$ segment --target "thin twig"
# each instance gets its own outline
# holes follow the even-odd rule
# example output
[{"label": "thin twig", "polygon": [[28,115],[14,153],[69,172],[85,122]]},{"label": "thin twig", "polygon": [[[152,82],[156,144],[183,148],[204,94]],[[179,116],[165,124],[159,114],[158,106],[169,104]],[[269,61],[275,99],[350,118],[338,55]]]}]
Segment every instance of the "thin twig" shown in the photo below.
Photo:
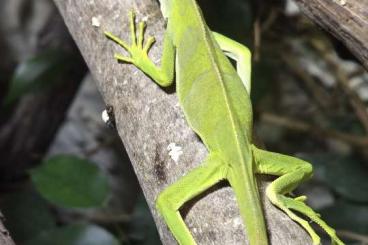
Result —
[{"label": "thin twig", "polygon": [[260,60],[260,56],[261,40],[262,33],[260,20],[261,19],[257,18],[254,23],[254,45],[253,58],[255,62],[258,62]]},{"label": "thin twig", "polygon": [[277,19],[280,13],[277,8],[272,8],[270,11],[270,13],[267,18],[261,25],[261,32],[264,33],[265,33],[270,29]]},{"label": "thin twig", "polygon": [[337,230],[337,233],[340,237],[354,240],[360,242],[361,245],[368,245],[368,236],[360,234],[355,233],[351,231],[343,230]]},{"label": "thin twig", "polygon": [[125,213],[117,211],[91,210],[83,210],[73,209],[75,210],[62,211],[61,215],[59,215],[61,219],[60,221],[64,223],[87,221],[103,225],[108,225],[120,223],[127,223],[131,221],[132,219],[132,214],[128,213]]},{"label": "thin twig", "polygon": [[348,74],[348,78],[351,79],[355,77],[363,76],[363,75],[367,73],[367,69],[366,71],[363,67],[359,67],[357,70],[352,72]]},{"label": "thin twig", "polygon": [[336,71],[336,79],[339,85],[349,100],[350,104],[354,110],[356,115],[364,128],[367,134],[368,132],[368,113],[367,108],[365,104],[357,94],[355,91],[350,88],[349,83],[349,76],[333,58],[330,54],[327,54],[322,46],[315,42],[311,41],[312,46],[323,55],[326,61],[331,68]]},{"label": "thin twig", "polygon": [[336,139],[342,141],[351,145],[357,147],[363,148],[368,146],[368,137],[363,137],[341,132],[334,130],[321,128],[315,125],[309,124],[296,119],[288,118],[290,117],[281,116],[266,112],[262,112],[260,117],[262,121],[270,123],[290,129],[296,131],[305,132],[317,137],[326,137]]},{"label": "thin twig", "polygon": [[325,99],[330,97],[327,92],[320,87],[309,73],[304,71],[298,64],[298,63],[295,58],[289,57],[291,56],[282,55],[282,57],[281,57],[284,62],[294,74],[296,76],[303,81],[305,85],[310,92],[312,97],[323,110],[329,110],[330,104],[329,99]]}]

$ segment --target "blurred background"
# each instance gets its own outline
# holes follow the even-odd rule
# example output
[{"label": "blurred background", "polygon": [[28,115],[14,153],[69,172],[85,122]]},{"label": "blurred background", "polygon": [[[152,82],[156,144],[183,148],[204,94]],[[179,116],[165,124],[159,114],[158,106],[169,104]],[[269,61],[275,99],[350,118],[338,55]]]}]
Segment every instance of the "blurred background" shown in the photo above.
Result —
[{"label": "blurred background", "polygon": [[[131,245],[160,244],[157,231],[123,146],[115,130],[108,127],[101,121],[101,112],[106,108],[85,65],[58,12],[51,0],[1,0],[0,6],[0,209],[4,216],[4,222],[16,244],[37,245],[56,244],[75,245],[79,244],[104,245],[126,244]],[[200,4],[210,28],[243,43],[251,49],[253,54],[252,97],[255,117],[254,121],[257,144],[269,150],[292,155],[308,160],[314,165],[315,173],[312,180],[298,188],[294,195],[306,194],[310,205],[321,213],[323,217],[338,233],[347,244],[368,244],[368,113],[367,109],[368,93],[368,74],[345,47],[341,43],[306,19],[292,0],[200,0]]]}]

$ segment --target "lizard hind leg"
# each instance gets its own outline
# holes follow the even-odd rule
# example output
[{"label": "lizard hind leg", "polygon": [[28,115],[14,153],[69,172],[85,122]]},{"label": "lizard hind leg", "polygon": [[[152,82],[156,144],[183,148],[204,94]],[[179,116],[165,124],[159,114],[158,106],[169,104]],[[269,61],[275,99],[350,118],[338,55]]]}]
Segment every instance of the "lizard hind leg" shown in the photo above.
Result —
[{"label": "lizard hind leg", "polygon": [[310,235],[314,245],[320,244],[320,238],[311,226],[309,222],[295,214],[293,211],[296,211],[308,218],[320,226],[331,238],[333,244],[341,245],[345,244],[336,236],[335,230],[326,224],[314,210],[305,204],[306,197],[304,196],[293,198],[286,196],[286,195],[296,188],[301,183],[311,177],[313,171],[311,164],[300,159],[289,156],[261,150],[252,145],[253,154],[256,164],[258,174],[266,174],[280,176],[267,187],[266,194],[270,201],[276,206],[282,210],[293,220],[300,224]]},{"label": "lizard hind leg", "polygon": [[156,201],[156,206],[163,218],[179,244],[184,245],[194,245],[196,244],[194,239],[180,214],[180,208],[187,202],[205,191],[226,177],[227,165],[223,163],[219,157],[212,153],[211,152],[204,162],[199,166],[160,193]]}]

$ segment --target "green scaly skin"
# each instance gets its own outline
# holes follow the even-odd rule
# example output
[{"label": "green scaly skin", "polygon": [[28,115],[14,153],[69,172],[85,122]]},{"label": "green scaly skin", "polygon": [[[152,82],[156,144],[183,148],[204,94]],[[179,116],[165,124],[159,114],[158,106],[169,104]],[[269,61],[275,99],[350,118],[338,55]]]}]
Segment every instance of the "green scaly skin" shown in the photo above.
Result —
[{"label": "green scaly skin", "polygon": [[[144,35],[145,23],[141,22],[136,30],[134,13],[130,11],[131,45],[108,32],[104,34],[129,52],[130,58],[116,53],[115,57],[117,60],[133,64],[149,76],[162,87],[171,86],[176,74],[176,89],[179,102],[189,125],[200,137],[208,150],[208,156],[201,165],[161,192],[156,201],[157,208],[179,244],[186,245],[195,245],[196,243],[179,212],[180,208],[188,201],[222,180],[227,179],[234,191],[248,236],[251,245],[267,245],[268,241],[263,213],[258,191],[255,174],[271,174],[279,177],[268,186],[266,193],[271,202],[286,213],[292,219],[300,224],[310,235],[314,244],[320,244],[320,239],[308,222],[296,215],[293,211],[297,211],[321,226],[330,236],[333,244],[344,244],[336,235],[334,230],[323,221],[318,214],[305,204],[306,196],[294,198],[286,196],[302,182],[311,177],[313,169],[310,164],[299,159],[258,149],[252,143],[252,108],[249,94],[250,90],[251,55],[248,49],[240,44],[219,34],[210,31],[195,0],[160,0],[162,13],[167,22],[161,67],[157,67],[148,57],[148,52],[156,39],[149,37],[144,45]],[[237,60],[236,71],[227,57]]]}]

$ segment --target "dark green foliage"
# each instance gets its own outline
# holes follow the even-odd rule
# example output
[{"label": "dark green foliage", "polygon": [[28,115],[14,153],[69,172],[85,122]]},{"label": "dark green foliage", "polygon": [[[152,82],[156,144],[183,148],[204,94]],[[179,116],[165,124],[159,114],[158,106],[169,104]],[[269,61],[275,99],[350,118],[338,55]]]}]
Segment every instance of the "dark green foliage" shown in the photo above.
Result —
[{"label": "dark green foliage", "polygon": [[8,106],[15,102],[17,99],[26,93],[31,91],[35,91],[51,85],[55,82],[58,81],[59,75],[66,71],[66,70],[71,63],[67,60],[72,58],[65,52],[57,50],[48,50],[23,62],[19,64],[9,84],[9,88],[6,96],[4,102],[5,106]]},{"label": "dark green foliage", "polygon": [[315,168],[315,174],[333,190],[343,198],[356,202],[368,203],[368,167],[362,162],[356,159],[335,154],[320,154],[316,155],[308,155],[307,159],[313,163]]},{"label": "dark green foliage", "polygon": [[198,2],[206,19],[207,24],[212,30],[220,33],[233,39],[237,41],[250,43],[250,41],[252,38],[252,33],[251,29],[253,24],[254,16],[252,12],[250,1],[245,0],[228,0],[225,5],[223,0],[200,0]]},{"label": "dark green foliage", "polygon": [[251,95],[252,105],[255,106],[268,92],[272,91],[276,84],[275,83],[274,78],[275,70],[277,69],[273,61],[266,58],[264,60],[263,58],[260,62],[256,62],[253,64],[252,73],[252,84]]},{"label": "dark green foliage", "polygon": [[[367,206],[368,202],[368,167],[361,161],[352,157],[343,156],[341,155],[324,153],[326,154],[313,154],[302,157],[313,163],[315,171],[316,178],[324,183],[337,194],[338,200],[332,205],[321,210],[320,212],[324,220],[336,229],[345,231],[354,232],[358,234],[368,234],[368,210]],[[350,245],[354,243],[346,243]]]},{"label": "dark green foliage", "polygon": [[334,205],[328,208],[324,209],[320,212],[325,220],[330,223],[333,224],[336,229],[351,231],[363,234],[368,234],[368,209],[367,205],[353,204],[355,203],[348,202],[341,200]]},{"label": "dark green foliage", "polygon": [[32,170],[31,173],[32,180],[36,188],[41,194],[45,198],[52,203],[64,207],[78,208],[95,207],[101,206],[106,199],[109,192],[109,190],[106,176],[92,163],[86,160],[73,156],[62,155],[58,156],[55,156],[47,160],[38,167]]},{"label": "dark green foliage", "polygon": [[6,226],[9,230],[13,238],[17,243],[22,244],[26,241],[45,230],[50,229],[56,226],[54,218],[51,214],[47,202],[36,192],[32,190],[25,190],[21,192],[17,192],[2,196],[0,204],[0,208],[6,218],[5,223]]}]

